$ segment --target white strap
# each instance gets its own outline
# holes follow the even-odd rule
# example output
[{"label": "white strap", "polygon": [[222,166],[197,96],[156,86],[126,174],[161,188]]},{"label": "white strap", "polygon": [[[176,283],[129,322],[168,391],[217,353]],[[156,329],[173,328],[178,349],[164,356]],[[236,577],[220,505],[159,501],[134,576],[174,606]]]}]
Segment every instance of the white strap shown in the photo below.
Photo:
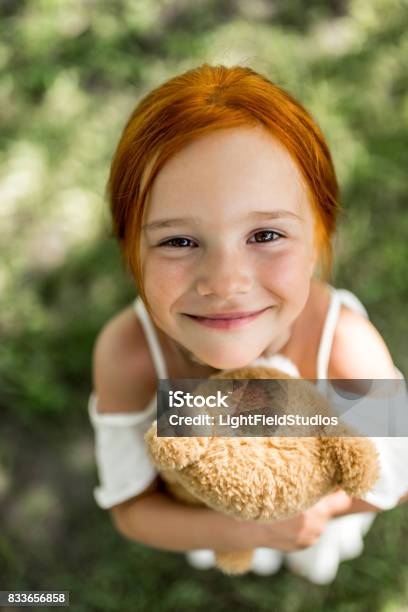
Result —
[{"label": "white strap", "polygon": [[[328,379],[328,369],[334,334],[340,313],[341,306],[342,304],[354,311],[369,319],[368,312],[361,302],[353,293],[346,289],[336,289],[330,286],[331,296],[331,300],[328,312],[324,326],[318,353],[317,366],[317,379]],[[404,375],[398,368],[394,366],[398,378],[405,379]]]},{"label": "white strap", "polygon": [[139,295],[134,301],[134,308],[143,326],[158,378],[161,379],[168,379],[167,369],[160,345],[159,341],[148,313]]},{"label": "white strap", "polygon": [[331,299],[322,334],[318,353],[317,364],[317,379],[328,379],[328,368],[334,334],[340,313],[341,301],[340,295],[334,288],[330,287]]},{"label": "white strap", "polygon": [[346,289],[335,289],[336,293],[340,299],[340,302],[352,310],[364,316],[368,319],[369,317],[367,311],[364,306],[358,298],[350,291]]}]

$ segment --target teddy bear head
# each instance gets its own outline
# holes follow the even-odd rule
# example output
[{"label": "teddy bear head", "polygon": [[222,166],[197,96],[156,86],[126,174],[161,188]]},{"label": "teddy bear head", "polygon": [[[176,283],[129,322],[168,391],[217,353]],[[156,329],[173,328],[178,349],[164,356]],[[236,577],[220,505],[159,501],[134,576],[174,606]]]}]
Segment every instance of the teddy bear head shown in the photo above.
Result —
[{"label": "teddy bear head", "polygon": [[[211,435],[158,436],[156,420],[145,435],[150,457],[173,493],[187,501],[199,501],[214,509],[234,516],[239,519],[265,521],[286,518],[297,514],[314,504],[323,496],[339,488],[354,496],[362,496],[372,488],[378,476],[378,458],[372,442],[367,438],[359,437],[345,424],[333,425],[331,419],[324,419],[331,424],[312,424],[298,427],[279,425],[260,436],[236,435],[222,435],[215,429]],[[273,367],[253,366],[220,372],[200,384],[196,392],[204,395],[213,393],[219,380],[238,381],[231,396],[235,414],[247,414],[256,411],[266,414],[295,414],[311,417],[318,414],[330,417],[337,416],[326,399],[311,382],[293,376]],[[255,384],[260,378],[269,382],[264,385]],[[290,382],[296,378],[296,385]]]}]

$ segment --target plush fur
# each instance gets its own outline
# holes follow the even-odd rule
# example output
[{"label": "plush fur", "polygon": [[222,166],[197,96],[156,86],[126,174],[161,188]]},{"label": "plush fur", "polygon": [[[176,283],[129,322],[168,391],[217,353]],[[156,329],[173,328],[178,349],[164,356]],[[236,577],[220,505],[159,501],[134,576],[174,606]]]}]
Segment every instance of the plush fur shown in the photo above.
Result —
[{"label": "plush fur", "polygon": [[[302,436],[296,437],[296,428],[290,427],[291,438],[287,436],[288,430],[278,426],[271,437],[228,437],[220,435],[188,437],[157,437],[157,422],[144,434],[150,456],[171,495],[186,503],[204,505],[242,520],[268,522],[293,516],[313,505],[323,496],[339,488],[354,496],[362,496],[372,488],[379,475],[378,456],[370,439],[358,437],[346,426],[310,426],[310,438],[302,427]],[[201,386],[204,394],[210,394],[209,386],[213,378],[215,387],[217,379],[275,379],[277,384],[264,386],[274,412],[306,415],[323,414],[330,416],[337,415],[312,383],[299,379],[296,385],[286,384],[292,377],[280,370],[268,367],[250,367],[224,371],[215,375]],[[253,550],[231,552],[216,551],[217,566],[227,574],[242,574],[250,568]],[[256,390],[248,386],[239,403],[240,411],[255,410],[261,398],[256,396]]]}]

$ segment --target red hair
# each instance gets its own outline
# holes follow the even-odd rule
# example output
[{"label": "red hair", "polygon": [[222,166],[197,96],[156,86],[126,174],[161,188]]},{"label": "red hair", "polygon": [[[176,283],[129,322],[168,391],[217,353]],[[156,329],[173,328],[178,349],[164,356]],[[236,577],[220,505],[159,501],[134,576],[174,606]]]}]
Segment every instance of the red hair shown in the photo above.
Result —
[{"label": "red hair", "polygon": [[217,129],[261,125],[287,149],[303,176],[315,219],[315,242],[325,280],[330,278],[332,265],[332,236],[335,230],[337,213],[339,209],[337,180],[330,152],[320,129],[307,110],[287,92],[251,68],[240,66],[229,67],[204,64],[168,80],[147,94],[139,103],[131,115],[124,129],[113,158],[108,185],[113,223],[113,235],[118,239],[125,263],[136,281],[140,295],[147,306],[147,301],[144,293],[140,255],[141,229],[149,191],[156,176],[167,160],[192,140]]}]

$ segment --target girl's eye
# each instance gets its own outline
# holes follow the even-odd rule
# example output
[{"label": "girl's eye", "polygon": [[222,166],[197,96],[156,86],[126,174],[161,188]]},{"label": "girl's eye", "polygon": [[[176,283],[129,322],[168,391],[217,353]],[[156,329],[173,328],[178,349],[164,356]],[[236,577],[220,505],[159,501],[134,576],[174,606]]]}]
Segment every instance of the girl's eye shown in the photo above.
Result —
[{"label": "girl's eye", "polygon": [[[279,238],[283,238],[283,235],[275,231],[271,230],[263,230],[255,233],[253,237],[259,236],[263,236],[263,238],[259,240],[256,239],[255,242],[259,243],[270,242],[278,242]],[[158,245],[160,247],[167,246],[175,248],[184,248],[190,245],[186,243],[193,243],[193,240],[183,237],[176,237],[168,240]],[[270,238],[275,235],[274,239]]]},{"label": "girl's eye", "polygon": [[[187,242],[192,242],[191,240],[183,237],[176,237],[168,240],[158,245],[159,247],[163,246],[167,246],[179,248],[182,248],[189,245],[184,244],[186,243]],[[180,245],[180,242],[184,242],[185,243]]]},{"label": "girl's eye", "polygon": [[[283,238],[283,235],[275,231],[271,230],[261,230],[263,231],[259,231],[254,234],[254,237],[258,236],[262,236],[266,237],[266,238],[259,240],[254,240],[257,242],[261,242],[259,243],[266,242],[275,242],[280,239],[278,238]],[[272,239],[271,236],[276,236],[277,238],[276,239]],[[268,235],[269,237],[271,239],[268,239]]]}]

